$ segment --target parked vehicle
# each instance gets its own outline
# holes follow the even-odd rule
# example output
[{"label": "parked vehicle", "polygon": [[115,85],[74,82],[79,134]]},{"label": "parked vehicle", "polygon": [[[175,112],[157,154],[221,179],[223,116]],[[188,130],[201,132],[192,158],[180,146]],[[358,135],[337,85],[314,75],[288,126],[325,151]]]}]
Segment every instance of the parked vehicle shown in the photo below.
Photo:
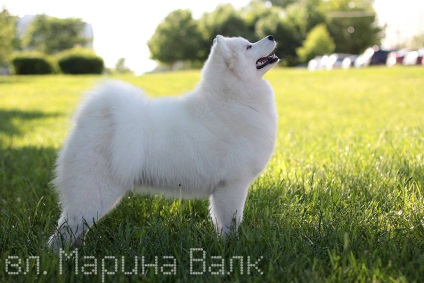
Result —
[{"label": "parked vehicle", "polygon": [[420,48],[420,49],[413,51],[409,51],[405,56],[402,63],[404,64],[402,65],[417,65],[421,64],[424,56],[424,48]]},{"label": "parked vehicle", "polygon": [[401,49],[399,50],[390,52],[388,55],[387,62],[386,60],[386,65],[390,67],[398,64],[402,64],[405,56],[409,51],[406,49]]},{"label": "parked vehicle", "polygon": [[379,50],[375,51],[370,60],[369,65],[385,65],[387,60],[388,55],[390,52],[391,51],[383,50]]},{"label": "parked vehicle", "polygon": [[342,64],[342,68],[347,69],[351,67],[355,66],[355,61],[357,60],[358,56],[359,55],[351,55],[347,57],[343,60]]},{"label": "parked vehicle", "polygon": [[357,68],[365,67],[366,56],[363,54],[362,54],[358,56],[354,63],[354,66]]},{"label": "parked vehicle", "polygon": [[346,69],[350,68],[351,64],[351,59],[350,59],[352,55],[350,54],[346,54],[334,53],[329,56],[325,67],[328,71],[329,70],[336,68],[341,68]]},{"label": "parked vehicle", "polygon": [[318,70],[318,67],[321,61],[322,57],[323,56],[317,56],[313,59],[311,59],[308,63],[307,67],[309,71],[314,71]]},{"label": "parked vehicle", "polygon": [[346,54],[338,53],[333,53],[335,54],[328,55],[318,56],[308,62],[308,70],[312,71],[321,70],[331,70],[336,68],[340,68],[347,69],[354,65],[354,63],[357,57],[357,55]]},{"label": "parked vehicle", "polygon": [[385,65],[387,60],[388,55],[391,51],[381,49],[377,46],[375,46],[366,49],[363,54],[360,55],[355,62],[355,66],[358,67],[365,67],[371,65]]},{"label": "parked vehicle", "polygon": [[326,68],[327,62],[329,58],[328,54],[323,56],[317,56],[313,59],[308,62],[308,70],[311,71],[321,70]]}]

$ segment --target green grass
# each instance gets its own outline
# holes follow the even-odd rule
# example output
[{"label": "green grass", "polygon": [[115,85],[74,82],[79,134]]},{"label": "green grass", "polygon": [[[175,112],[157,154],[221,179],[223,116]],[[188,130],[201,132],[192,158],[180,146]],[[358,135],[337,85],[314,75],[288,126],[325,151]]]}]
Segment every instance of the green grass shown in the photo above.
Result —
[{"label": "green grass", "polygon": [[[71,126],[70,118],[83,92],[104,78],[93,76],[52,76],[0,77],[0,282],[99,282],[104,281],[155,282],[377,282],[422,282],[424,275],[424,199],[423,195],[424,173],[424,68],[408,68],[398,67],[310,73],[304,70],[290,69],[272,69],[266,76],[274,87],[279,115],[279,132],[276,150],[267,169],[252,185],[246,205],[244,221],[238,233],[226,241],[218,241],[208,218],[207,201],[168,200],[158,196],[138,196],[129,194],[121,204],[88,233],[86,245],[78,250],[78,270],[74,260],[61,259],[45,247],[45,242],[53,231],[60,213],[54,191],[50,183],[56,153]],[[141,77],[118,77],[142,87],[151,96],[178,94],[191,90],[199,78],[198,71],[145,75]],[[194,248],[202,248],[206,254],[204,275],[195,275],[190,273],[190,251]],[[138,259],[138,274],[126,275],[122,272],[122,257],[125,257],[126,272],[134,268],[136,255]],[[151,266],[142,273],[141,258],[148,264],[153,263],[158,256],[158,273]],[[202,272],[202,262],[193,260],[193,272]],[[223,259],[225,266],[225,275],[210,274],[209,270],[218,272]],[[97,275],[85,275],[93,270],[94,256],[97,260]],[[102,274],[102,267],[113,273],[117,259],[117,274]],[[260,270],[247,267],[248,257]],[[176,263],[174,275],[163,274],[172,271],[174,259]],[[193,252],[193,258],[200,258],[203,252]],[[243,270],[239,267],[242,260],[236,256],[243,257]],[[40,261],[37,273],[36,256]],[[28,258],[29,270],[24,269]],[[234,269],[229,273],[231,260]]]}]

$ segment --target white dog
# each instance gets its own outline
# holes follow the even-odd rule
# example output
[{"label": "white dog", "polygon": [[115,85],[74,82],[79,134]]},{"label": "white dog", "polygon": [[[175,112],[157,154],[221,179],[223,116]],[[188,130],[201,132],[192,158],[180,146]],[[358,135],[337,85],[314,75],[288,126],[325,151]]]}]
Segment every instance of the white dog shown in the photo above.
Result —
[{"label": "white dog", "polygon": [[164,194],[179,198],[210,198],[210,216],[217,232],[227,234],[240,224],[249,185],[267,165],[275,146],[277,118],[272,87],[261,77],[280,60],[273,53],[277,43],[271,35],[255,43],[251,43],[243,38],[228,38],[218,35],[215,39],[209,57],[204,66],[200,83],[193,91],[179,98],[167,98],[149,99],[137,88],[122,82],[106,82],[89,94],[79,108],[75,120],[75,125],[58,156],[54,185],[58,191],[62,212],[56,233],[51,236],[49,244],[54,250],[67,243],[80,244],[85,231],[96,221],[108,213],[129,190],[143,193]]}]

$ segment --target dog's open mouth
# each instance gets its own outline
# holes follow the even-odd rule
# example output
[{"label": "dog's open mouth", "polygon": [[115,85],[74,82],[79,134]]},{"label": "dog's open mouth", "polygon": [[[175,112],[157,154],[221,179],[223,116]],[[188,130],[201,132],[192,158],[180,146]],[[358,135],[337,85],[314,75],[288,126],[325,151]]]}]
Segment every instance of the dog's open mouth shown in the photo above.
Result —
[{"label": "dog's open mouth", "polygon": [[272,64],[279,60],[279,58],[273,53],[271,53],[271,54],[265,57],[262,57],[256,61],[256,67],[258,70],[263,68],[269,64]]}]

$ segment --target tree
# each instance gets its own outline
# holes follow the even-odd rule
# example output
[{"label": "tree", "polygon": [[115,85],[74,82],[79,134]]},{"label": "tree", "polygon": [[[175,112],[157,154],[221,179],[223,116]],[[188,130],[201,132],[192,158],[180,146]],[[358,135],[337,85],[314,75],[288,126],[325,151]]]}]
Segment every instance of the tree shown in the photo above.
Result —
[{"label": "tree", "polygon": [[298,63],[296,50],[302,43],[304,39],[303,32],[300,32],[298,26],[291,18],[289,18],[286,12],[283,8],[276,6],[270,7],[260,2],[251,2],[248,7],[245,13],[245,22],[253,32],[258,39],[262,38],[268,35],[274,35],[278,45],[278,47],[275,52],[282,62],[281,65],[295,65]]},{"label": "tree", "polygon": [[323,0],[303,0],[292,4],[285,9],[285,16],[290,23],[295,26],[297,31],[302,35],[303,39],[305,39],[307,33],[313,28],[317,25],[325,22],[325,12],[323,8]]},{"label": "tree", "polygon": [[354,0],[329,0],[326,4],[326,8],[328,20],[327,25],[328,29],[336,44],[335,52],[357,54],[362,53],[368,46],[379,45],[383,36],[383,29],[376,24],[376,14],[370,1]]},{"label": "tree", "polygon": [[38,15],[31,23],[23,37],[23,44],[26,49],[33,49],[48,54],[52,54],[78,46],[85,46],[90,40],[82,35],[85,24],[81,19],[71,18],[65,19],[61,19],[44,15]]},{"label": "tree", "polygon": [[251,1],[249,5],[245,8],[244,13],[244,20],[252,36],[253,37],[248,39],[253,40],[258,40],[269,34],[274,34],[277,30],[277,26],[280,21],[280,16],[283,12],[283,9],[280,7],[270,7],[263,3],[263,1]]},{"label": "tree", "polygon": [[[163,63],[175,62],[180,60],[201,62],[207,58],[213,38],[218,34],[226,36],[241,36],[253,41],[273,33],[278,43],[276,53],[282,60],[283,64],[291,66],[299,63],[298,52],[312,29],[319,25],[325,24],[331,38],[326,41],[335,43],[334,52],[358,54],[368,47],[380,43],[382,36],[382,29],[376,25],[374,11],[370,1],[360,0],[278,0],[274,1],[252,0],[247,6],[238,11],[230,4],[219,5],[212,13],[205,13],[197,22],[190,17],[187,20],[190,24],[180,19],[182,15],[175,15],[174,19],[165,19],[157,29],[149,44],[153,59],[159,60]],[[177,43],[183,35],[191,34],[184,38],[187,45]],[[187,25],[193,31],[187,31]],[[191,51],[186,52],[183,47]],[[194,27],[197,23],[198,29]]]},{"label": "tree", "polygon": [[281,58],[282,64],[292,66],[299,63],[298,57],[296,51],[302,44],[306,37],[307,32],[316,25],[325,22],[325,15],[322,4],[322,0],[304,0],[302,1],[284,1],[284,5],[278,5],[275,3],[271,6],[262,3],[266,1],[254,1],[249,4],[246,16],[246,20],[248,25],[253,27],[255,34],[262,38],[268,34],[274,34],[278,43],[278,47],[275,54]]},{"label": "tree", "polygon": [[200,60],[205,60],[209,53],[210,47],[215,36],[219,34],[225,36],[239,36],[247,38],[252,38],[252,33],[247,26],[245,21],[237,10],[230,4],[224,4],[218,6],[213,12],[204,14],[199,20],[199,29],[201,33],[203,42],[203,47],[200,55]]},{"label": "tree", "polygon": [[281,19],[278,14],[274,14],[267,17],[263,17],[256,23],[255,28],[255,33],[261,38],[262,38],[268,35],[274,35],[276,40],[278,44],[275,53],[281,60],[282,64],[291,66],[297,64],[297,56],[295,51],[297,47],[301,46],[302,39],[296,31],[294,26],[284,18]]},{"label": "tree", "polygon": [[303,46],[297,49],[297,53],[299,58],[302,62],[306,62],[312,59],[317,56],[331,53],[335,50],[335,45],[333,40],[330,35],[325,25],[321,24],[311,30],[308,34]]},{"label": "tree", "polygon": [[411,40],[410,44],[408,44],[411,49],[418,49],[423,47],[424,45],[424,33],[422,33],[414,36]]},{"label": "tree", "polygon": [[115,66],[115,72],[117,73],[124,74],[128,73],[132,73],[132,72],[125,64],[125,58],[120,58],[117,62]]},{"label": "tree", "polygon": [[192,17],[191,10],[176,10],[172,12],[159,24],[150,40],[148,42],[148,46],[150,50],[152,59],[157,60],[168,65],[172,66],[179,61],[195,61],[199,59],[199,47],[202,41],[200,33],[197,27],[197,23]]},{"label": "tree", "polygon": [[322,0],[305,0],[300,2],[301,7],[304,11],[305,17],[305,24],[306,32],[309,32],[311,29],[320,24],[325,23],[326,19],[323,2]]},{"label": "tree", "polygon": [[299,0],[260,0],[265,3],[269,2],[270,3],[274,6],[278,6],[284,8],[285,8],[294,3],[298,1]]},{"label": "tree", "polygon": [[15,43],[17,36],[16,22],[16,18],[9,13],[5,8],[0,13],[0,66],[6,65],[8,60],[9,60],[14,48]]}]

